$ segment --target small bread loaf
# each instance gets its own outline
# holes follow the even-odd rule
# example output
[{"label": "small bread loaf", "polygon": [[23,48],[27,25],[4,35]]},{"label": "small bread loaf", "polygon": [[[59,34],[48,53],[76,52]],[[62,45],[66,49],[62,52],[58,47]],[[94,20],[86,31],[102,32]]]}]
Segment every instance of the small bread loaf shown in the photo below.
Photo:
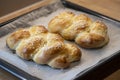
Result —
[{"label": "small bread loaf", "polygon": [[64,39],[69,40],[76,40],[74,41],[82,47],[87,48],[98,48],[103,46],[108,43],[109,39],[108,35],[107,34],[107,29],[106,25],[102,22],[101,21],[97,21],[93,22],[88,16],[84,14],[76,15],[74,13],[70,12],[65,12],[61,13],[57,16],[56,16],[50,21],[48,25],[48,29],[50,32],[59,33]]},{"label": "small bread loaf", "polygon": [[70,64],[72,62],[80,60],[81,56],[81,52],[79,48],[74,44],[69,43],[65,43],[63,38],[60,35],[53,33],[48,32],[46,28],[43,26],[31,26],[33,27],[22,29],[20,29],[14,32],[9,35],[6,41],[7,46],[12,50],[15,50],[17,55],[22,58],[28,60],[32,60],[39,64],[46,64],[54,68],[67,68]]}]

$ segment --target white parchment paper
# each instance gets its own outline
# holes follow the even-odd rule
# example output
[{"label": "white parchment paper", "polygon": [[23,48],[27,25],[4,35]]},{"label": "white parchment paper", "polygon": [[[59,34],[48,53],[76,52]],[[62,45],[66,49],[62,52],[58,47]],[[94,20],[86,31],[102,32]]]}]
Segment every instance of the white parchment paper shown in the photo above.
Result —
[{"label": "white parchment paper", "polygon": [[[120,50],[120,24],[118,23],[113,22],[102,19],[99,18],[88,14],[86,14],[94,20],[102,20],[108,27],[108,32],[110,39],[109,43],[105,46],[103,48],[97,49],[85,49],[80,47],[80,48],[82,52],[82,56],[81,61],[76,62],[71,64],[71,66],[67,69],[54,69],[48,66],[39,65],[31,61],[27,61],[20,58],[15,54],[12,53],[6,46],[6,39],[7,35],[4,36],[0,38],[0,58],[10,63],[24,71],[38,78],[45,80],[70,80],[74,79],[75,76],[82,71],[90,67],[95,65],[96,64],[101,60],[111,55],[112,55],[119,50]],[[27,22],[27,24],[32,25],[44,25],[47,29],[48,23],[54,16],[59,14],[60,13],[64,11],[71,11],[75,13],[76,14],[80,14],[84,12],[77,11],[70,9],[62,7],[61,7],[56,10],[52,12],[45,16],[38,17],[38,18]]]}]

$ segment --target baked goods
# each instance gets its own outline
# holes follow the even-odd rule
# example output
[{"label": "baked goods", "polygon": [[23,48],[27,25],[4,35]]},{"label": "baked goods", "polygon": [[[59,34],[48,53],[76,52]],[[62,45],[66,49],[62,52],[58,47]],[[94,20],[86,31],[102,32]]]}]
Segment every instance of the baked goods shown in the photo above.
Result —
[{"label": "baked goods", "polygon": [[62,35],[63,38],[67,40],[76,40],[74,41],[82,47],[87,48],[98,48],[103,46],[108,43],[109,39],[108,35],[107,34],[107,29],[106,25],[102,22],[101,21],[97,21],[93,22],[88,16],[84,14],[76,15],[74,13],[70,12],[63,12],[61,13],[57,16],[56,16],[50,21],[48,25],[48,29],[50,32],[59,33],[61,35]]},{"label": "baked goods", "polygon": [[46,64],[54,68],[67,68],[70,64],[72,62],[80,60],[81,56],[81,52],[79,48],[74,44],[69,43],[65,43],[63,38],[60,35],[53,33],[48,32],[46,28],[43,26],[31,26],[33,27],[22,29],[20,29],[10,34],[7,38],[6,43],[8,47],[12,50],[15,50],[17,55],[22,58],[28,60],[32,60],[39,64]]}]

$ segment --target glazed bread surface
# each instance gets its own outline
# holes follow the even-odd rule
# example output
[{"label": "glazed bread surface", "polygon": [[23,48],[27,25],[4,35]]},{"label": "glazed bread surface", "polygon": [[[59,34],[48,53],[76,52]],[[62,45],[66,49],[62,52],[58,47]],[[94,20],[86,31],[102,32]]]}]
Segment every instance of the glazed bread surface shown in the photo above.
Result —
[{"label": "glazed bread surface", "polygon": [[48,32],[46,28],[43,26],[33,26],[29,28],[19,29],[16,31],[10,34],[7,38],[6,43],[8,47],[12,50],[15,50],[17,55],[22,58],[28,60],[32,60],[37,63],[40,64],[46,64],[54,68],[66,68],[71,65],[70,64],[70,63],[76,61],[80,60],[81,56],[81,52],[79,48],[75,44],[69,43],[65,43],[63,38],[60,35],[53,33]]},{"label": "glazed bread surface", "polygon": [[69,12],[65,11],[67,12],[63,12],[56,16],[52,19],[51,20],[48,25],[48,30],[51,32],[55,33],[59,33],[64,39],[69,40],[73,40],[82,47],[87,48],[98,48],[103,46],[107,44],[109,40],[109,38],[107,32],[107,27],[103,22],[99,21],[95,21],[93,22],[88,16],[84,14],[77,15],[73,14],[75,13]]}]

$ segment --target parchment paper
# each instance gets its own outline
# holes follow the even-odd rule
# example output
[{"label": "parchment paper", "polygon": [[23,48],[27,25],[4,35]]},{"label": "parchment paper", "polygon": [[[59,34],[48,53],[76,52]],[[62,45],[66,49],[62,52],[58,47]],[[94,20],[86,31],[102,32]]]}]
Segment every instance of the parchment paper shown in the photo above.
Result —
[{"label": "parchment paper", "polygon": [[119,50],[120,50],[120,25],[119,23],[106,20],[99,18],[89,14],[86,14],[94,20],[102,20],[108,27],[108,32],[110,39],[109,43],[105,46],[103,48],[97,49],[85,49],[80,47],[80,48],[82,52],[82,56],[81,61],[76,62],[71,64],[71,66],[67,69],[54,69],[48,66],[39,65],[31,61],[27,61],[20,58],[15,54],[12,53],[6,46],[6,37],[9,35],[5,35],[6,33],[11,32],[14,30],[19,28],[20,27],[27,27],[33,25],[41,25],[41,24],[47,27],[50,20],[51,19],[56,15],[64,11],[71,11],[75,13],[76,14],[80,14],[84,12],[82,12],[66,8],[59,2],[54,4],[53,4],[36,10],[20,18],[19,18],[13,22],[4,26],[1,28],[0,29],[0,37],[1,35],[0,42],[0,58],[10,63],[24,71],[34,76],[44,80],[70,80],[74,79],[77,74],[85,70],[86,69],[95,65],[101,60],[107,57],[112,55]]}]

